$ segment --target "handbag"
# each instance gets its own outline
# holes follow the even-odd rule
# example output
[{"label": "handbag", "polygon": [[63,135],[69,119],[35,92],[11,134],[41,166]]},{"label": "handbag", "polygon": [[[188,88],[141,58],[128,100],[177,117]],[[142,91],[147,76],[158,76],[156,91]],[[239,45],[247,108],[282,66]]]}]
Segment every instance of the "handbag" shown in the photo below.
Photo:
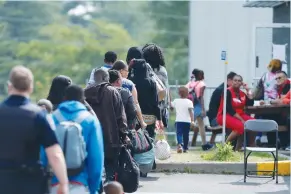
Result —
[{"label": "handbag", "polygon": [[139,184],[140,171],[138,165],[132,157],[129,151],[126,147],[127,146],[122,146],[120,152],[118,165],[117,172],[115,177],[115,181],[117,181],[123,186],[124,192],[129,193],[133,193],[137,191]]},{"label": "handbag", "polygon": [[130,130],[129,137],[131,140],[133,154],[140,154],[148,151],[152,149],[153,148],[152,144],[153,140],[150,137],[147,131],[143,129],[137,129],[139,130],[132,129],[134,130]]}]

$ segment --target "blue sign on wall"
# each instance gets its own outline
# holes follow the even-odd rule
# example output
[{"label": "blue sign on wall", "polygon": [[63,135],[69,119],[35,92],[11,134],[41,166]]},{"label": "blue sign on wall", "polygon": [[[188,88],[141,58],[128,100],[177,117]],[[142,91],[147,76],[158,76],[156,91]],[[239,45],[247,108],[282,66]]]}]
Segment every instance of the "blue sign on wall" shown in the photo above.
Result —
[{"label": "blue sign on wall", "polygon": [[226,59],[227,52],[225,51],[221,51],[221,60],[225,61]]}]

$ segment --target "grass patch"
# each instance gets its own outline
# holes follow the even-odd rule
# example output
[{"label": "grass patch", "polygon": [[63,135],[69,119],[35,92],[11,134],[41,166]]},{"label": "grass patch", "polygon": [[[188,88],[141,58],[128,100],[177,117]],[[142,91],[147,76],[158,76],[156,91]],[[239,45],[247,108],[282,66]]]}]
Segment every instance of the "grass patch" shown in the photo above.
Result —
[{"label": "grass patch", "polygon": [[233,146],[229,143],[226,144],[216,144],[217,149],[214,150],[214,151],[201,154],[201,158],[205,160],[212,161],[218,161],[233,162],[240,161],[240,155],[233,151]]}]

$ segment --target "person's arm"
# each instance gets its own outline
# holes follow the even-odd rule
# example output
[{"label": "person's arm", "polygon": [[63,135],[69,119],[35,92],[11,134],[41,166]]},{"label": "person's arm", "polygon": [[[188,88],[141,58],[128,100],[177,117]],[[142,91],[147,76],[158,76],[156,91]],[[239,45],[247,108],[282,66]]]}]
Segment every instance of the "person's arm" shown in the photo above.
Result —
[{"label": "person's arm", "polygon": [[142,128],[146,128],[147,124],[144,121],[142,116],[142,112],[140,107],[139,105],[138,98],[138,94],[135,86],[133,86],[132,90],[132,94],[136,110],[137,117],[140,123]]},{"label": "person's arm", "polygon": [[199,97],[202,109],[202,112],[205,117],[206,115],[206,114],[204,102],[204,93],[206,86],[204,86],[200,88],[200,97]]},{"label": "person's arm", "polygon": [[125,112],[120,93],[115,89],[113,90],[112,91],[112,97],[114,108],[117,124],[120,132],[123,136],[124,139],[127,134],[127,129],[128,131],[127,125],[127,121]]},{"label": "person's arm", "polygon": [[282,102],[284,104],[290,104],[290,90],[283,99]]},{"label": "person's arm", "polygon": [[191,121],[191,123],[194,123],[194,113],[193,109],[194,109],[193,103],[189,100],[188,101],[188,108],[189,106],[188,110],[190,115]]},{"label": "person's arm", "polygon": [[58,143],[57,139],[53,130],[54,126],[48,120],[45,114],[41,113],[40,112],[37,116],[36,121],[37,128],[39,129],[39,139],[42,146],[44,147],[46,155],[48,159],[49,163],[53,170],[62,188],[69,184],[68,183],[67,169],[62,149],[61,148]]},{"label": "person's arm", "polygon": [[88,136],[88,142],[86,142],[87,156],[87,160],[86,160],[88,168],[88,183],[90,194],[95,194],[99,188],[102,180],[102,176],[104,163],[104,151],[103,136],[100,122],[95,118],[94,118],[88,127],[90,127],[90,132]]},{"label": "person's arm", "polygon": [[132,120],[136,118],[137,114],[136,107],[134,103],[133,97],[130,93],[129,91],[129,94],[126,106],[127,114],[127,120]]}]

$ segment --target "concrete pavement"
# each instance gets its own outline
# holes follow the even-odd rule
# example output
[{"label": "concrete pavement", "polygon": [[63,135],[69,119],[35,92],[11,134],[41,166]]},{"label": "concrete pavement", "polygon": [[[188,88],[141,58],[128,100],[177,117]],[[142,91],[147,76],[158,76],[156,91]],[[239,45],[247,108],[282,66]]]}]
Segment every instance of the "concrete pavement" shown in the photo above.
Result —
[{"label": "concrete pavement", "polygon": [[147,178],[141,178],[140,187],[136,193],[137,194],[199,194],[225,194],[229,193],[242,194],[266,194],[270,193],[279,194],[290,194],[290,177],[279,177],[279,184],[276,184],[274,180],[270,179],[262,178],[248,178],[246,183],[243,182],[243,175],[224,175],[202,174],[175,174],[153,173],[149,173]]}]

